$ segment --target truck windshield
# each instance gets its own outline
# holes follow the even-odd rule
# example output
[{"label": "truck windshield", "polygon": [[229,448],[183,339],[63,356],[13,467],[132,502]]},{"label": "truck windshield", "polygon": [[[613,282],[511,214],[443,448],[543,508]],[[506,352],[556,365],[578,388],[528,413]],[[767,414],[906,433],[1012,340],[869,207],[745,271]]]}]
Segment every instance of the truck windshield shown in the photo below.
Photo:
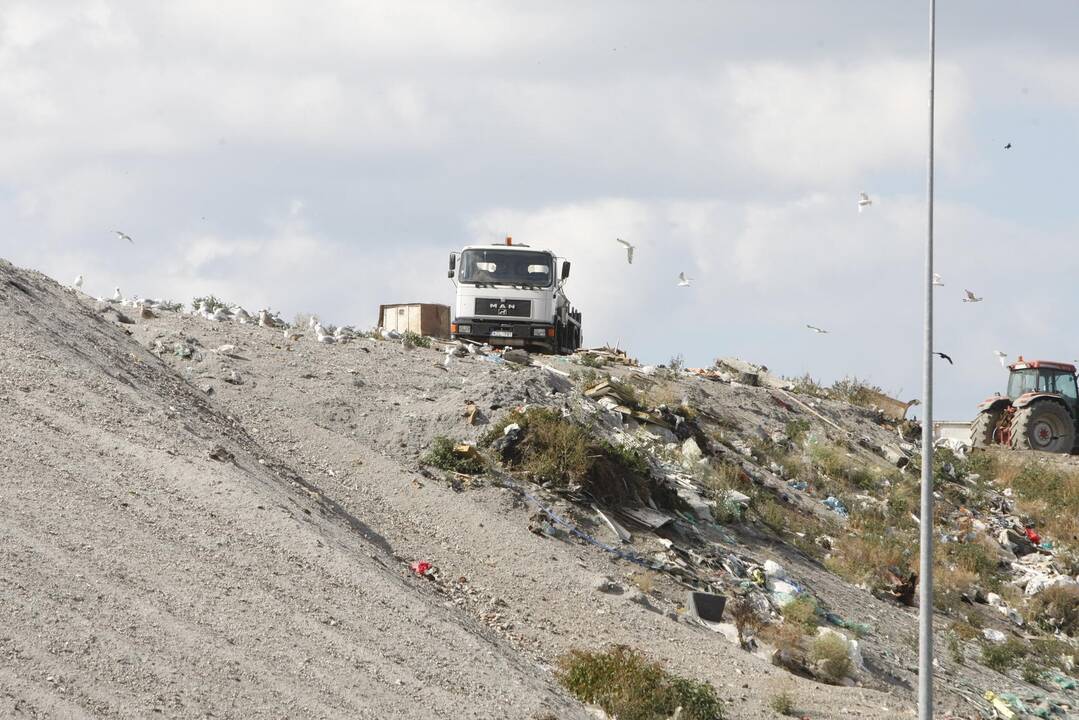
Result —
[{"label": "truck windshield", "polygon": [[1070,373],[1029,368],[1012,372],[1009,379],[1008,396],[1013,399],[1029,392],[1036,392],[1059,393],[1072,400],[1077,399],[1076,378]]},{"label": "truck windshield", "polygon": [[494,249],[473,249],[465,250],[462,255],[458,280],[463,283],[511,285],[523,285],[539,287],[548,287],[552,284],[553,268],[553,258],[549,253],[536,251]]}]

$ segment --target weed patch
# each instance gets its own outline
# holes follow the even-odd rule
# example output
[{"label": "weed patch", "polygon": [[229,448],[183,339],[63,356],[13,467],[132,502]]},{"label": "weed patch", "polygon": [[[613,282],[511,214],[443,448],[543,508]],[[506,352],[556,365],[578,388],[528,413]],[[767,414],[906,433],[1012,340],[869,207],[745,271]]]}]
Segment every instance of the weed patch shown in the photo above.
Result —
[{"label": "weed patch", "polygon": [[853,668],[849,655],[846,641],[840,636],[829,633],[814,639],[810,647],[809,659],[819,670],[823,679],[833,683],[837,683],[850,674]]},{"label": "weed patch", "polygon": [[469,452],[457,452],[457,443],[444,436],[438,436],[433,439],[431,449],[420,459],[423,464],[437,467],[444,470],[466,474],[480,474],[486,470],[484,461],[475,451]]},{"label": "weed patch", "polygon": [[648,659],[638,650],[622,645],[616,645],[605,651],[595,652],[572,650],[559,659],[556,675],[561,684],[582,702],[598,705],[610,716],[625,720],[667,720],[680,706],[685,720],[721,720],[724,716],[722,704],[713,686],[669,673],[660,663]]}]

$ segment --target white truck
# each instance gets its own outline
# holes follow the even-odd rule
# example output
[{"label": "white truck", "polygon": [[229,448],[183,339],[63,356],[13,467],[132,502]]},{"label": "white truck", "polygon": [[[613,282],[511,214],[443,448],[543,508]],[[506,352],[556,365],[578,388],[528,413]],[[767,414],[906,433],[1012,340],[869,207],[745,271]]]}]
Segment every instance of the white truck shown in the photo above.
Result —
[{"label": "white truck", "polygon": [[570,263],[548,251],[533,249],[526,245],[514,244],[508,236],[504,244],[472,245],[450,255],[448,275],[457,287],[450,337],[553,354],[571,353],[581,346],[581,313],[571,306],[563,288],[570,272]]}]

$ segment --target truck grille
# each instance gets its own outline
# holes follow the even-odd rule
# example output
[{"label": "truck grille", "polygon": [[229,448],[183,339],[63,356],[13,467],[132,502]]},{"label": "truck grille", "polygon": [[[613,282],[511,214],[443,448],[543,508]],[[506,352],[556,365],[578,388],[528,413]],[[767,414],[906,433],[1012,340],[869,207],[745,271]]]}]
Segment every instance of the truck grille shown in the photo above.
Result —
[{"label": "truck grille", "polygon": [[531,317],[531,301],[513,299],[509,300],[489,298],[475,298],[475,315],[480,316],[523,317]]}]

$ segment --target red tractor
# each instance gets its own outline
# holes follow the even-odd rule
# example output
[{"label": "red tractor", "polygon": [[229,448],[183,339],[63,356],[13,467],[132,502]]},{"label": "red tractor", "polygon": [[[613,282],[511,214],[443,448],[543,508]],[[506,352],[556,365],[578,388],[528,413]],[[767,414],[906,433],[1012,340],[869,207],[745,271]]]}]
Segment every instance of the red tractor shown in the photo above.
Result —
[{"label": "red tractor", "polygon": [[1076,368],[1073,364],[1045,361],[1026,361],[1020,356],[1018,361],[1010,366],[1007,395],[996,394],[978,405],[979,413],[971,428],[972,447],[979,448],[1001,445],[1014,449],[1033,450],[1056,453],[1072,453],[1075,449],[1079,411],[1079,394],[1076,381]]}]

